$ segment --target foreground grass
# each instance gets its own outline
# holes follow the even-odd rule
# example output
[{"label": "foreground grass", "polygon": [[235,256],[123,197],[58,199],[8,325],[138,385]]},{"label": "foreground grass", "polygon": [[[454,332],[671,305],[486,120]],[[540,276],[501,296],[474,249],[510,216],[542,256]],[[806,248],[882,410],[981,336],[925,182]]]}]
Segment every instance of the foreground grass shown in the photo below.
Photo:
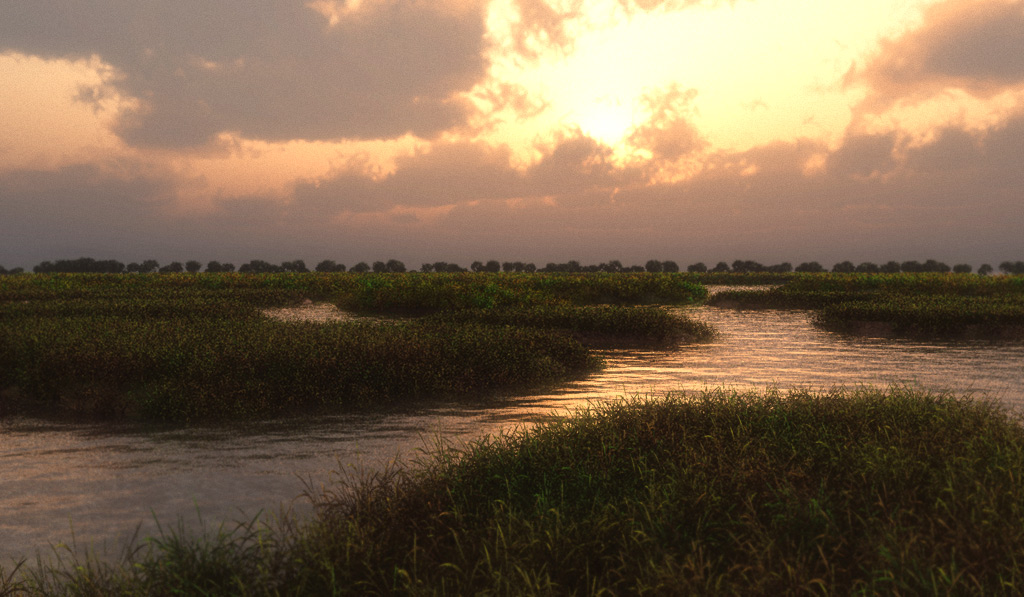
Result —
[{"label": "foreground grass", "polygon": [[485,439],[460,452],[445,448],[415,467],[392,470],[320,498],[315,520],[268,530],[251,524],[197,540],[171,533],[131,552],[121,563],[109,564],[86,558],[20,572],[0,587],[0,593],[62,595],[281,594],[742,594],[805,593],[1002,594],[1022,592],[1024,580],[1024,432],[1019,421],[987,402],[896,388],[887,390],[740,394],[715,390],[696,395],[671,394],[664,399],[637,398],[585,411],[537,428]]},{"label": "foreground grass", "polygon": [[966,338],[1024,340],[1024,276],[985,277],[944,274],[815,274],[799,276],[780,286],[769,290],[737,290],[717,293],[709,302],[716,306],[734,308],[815,309],[815,323],[826,329],[849,333],[861,333],[870,329],[871,333],[916,338]]}]

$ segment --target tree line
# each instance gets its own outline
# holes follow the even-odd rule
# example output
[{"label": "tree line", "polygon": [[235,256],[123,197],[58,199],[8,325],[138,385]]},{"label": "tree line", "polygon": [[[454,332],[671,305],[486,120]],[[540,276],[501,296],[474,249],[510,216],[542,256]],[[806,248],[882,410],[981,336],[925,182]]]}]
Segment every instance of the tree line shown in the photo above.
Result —
[{"label": "tree line", "polygon": [[[881,264],[866,261],[856,265],[850,261],[837,262],[830,270],[815,261],[801,263],[795,267],[789,262],[767,265],[748,260],[736,260],[731,263],[719,262],[710,268],[701,261],[685,267],[687,272],[781,273],[796,272],[816,273],[829,271],[839,273],[919,273],[924,272],[969,274],[974,271],[970,264],[957,264],[951,267],[944,263],[930,259],[925,261],[891,261]],[[535,264],[523,262],[475,261],[466,269],[457,264],[441,261],[421,264],[419,272],[513,272],[517,273],[550,272],[582,273],[587,272],[665,272],[670,273],[682,271],[674,260],[661,261],[652,259],[641,265],[624,266],[618,259],[594,265],[584,265],[574,259],[564,263],[548,263],[539,269]],[[33,267],[32,272],[39,273],[197,273],[205,268],[201,262],[193,260],[183,262],[175,261],[162,266],[154,259],[126,264],[116,260],[98,260],[84,257],[70,260],[45,261]],[[301,258],[276,264],[261,260],[252,260],[238,267],[229,262],[209,261],[204,270],[212,273],[227,272],[252,273],[303,272],[311,271]],[[359,262],[350,268],[331,260],[323,260],[313,268],[316,272],[403,273],[409,271],[403,262],[395,259],[385,261]],[[1024,261],[1003,261],[998,267],[1004,274],[1024,274]],[[991,265],[984,264],[977,269],[978,275],[989,275],[995,271]],[[25,273],[23,268],[6,269],[0,266],[0,275]]]}]

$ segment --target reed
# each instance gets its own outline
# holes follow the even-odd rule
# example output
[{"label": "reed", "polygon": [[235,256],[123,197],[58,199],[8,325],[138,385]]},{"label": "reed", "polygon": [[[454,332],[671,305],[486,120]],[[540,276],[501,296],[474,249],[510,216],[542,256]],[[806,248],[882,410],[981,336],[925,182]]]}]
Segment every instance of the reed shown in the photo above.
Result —
[{"label": "reed", "polygon": [[570,337],[537,330],[474,324],[442,326],[423,321],[392,324],[277,322],[259,318],[237,319],[206,318],[140,319],[93,316],[73,318],[42,318],[0,323],[0,386],[18,388],[17,410],[33,414],[62,412],[66,415],[120,417],[182,422],[261,417],[316,410],[357,408],[395,401],[449,395],[485,397],[499,391],[524,390],[579,376],[597,367],[599,362]]},{"label": "reed", "polygon": [[[345,409],[437,396],[492,396],[496,393],[520,392],[583,376],[601,362],[582,346],[661,346],[709,337],[710,329],[654,307],[590,304],[597,300],[692,303],[706,296],[706,289],[669,275],[343,274],[286,273],[247,275],[233,274],[119,275],[35,274],[0,281],[0,415],[88,416],[184,422],[274,416],[314,410]],[[292,305],[311,299],[331,299],[362,312],[432,314],[425,318],[387,323],[304,323],[268,321],[259,309]]]},{"label": "reed", "polygon": [[1014,340],[1024,339],[1024,276],[989,277],[942,274],[814,274],[798,276],[784,285],[766,290],[737,290],[717,293],[708,303],[715,306],[745,309],[816,309],[815,322],[826,329],[848,333],[882,333],[895,336],[921,338],[968,338]]},{"label": "reed", "polygon": [[475,322],[496,325],[565,330],[584,345],[605,348],[648,347],[668,347],[684,342],[702,342],[711,340],[715,335],[713,328],[707,324],[673,314],[661,308],[607,305],[597,306],[577,306],[562,302],[551,302],[543,304],[515,308],[467,309],[435,315],[434,320],[454,323]]},{"label": "reed", "polygon": [[395,468],[318,496],[316,519],[267,529],[248,524],[234,531],[195,539],[167,535],[109,565],[85,558],[46,568],[22,571],[0,589],[28,594],[270,594],[711,594],[876,593],[981,595],[1016,593],[1024,580],[1024,430],[1019,419],[985,401],[903,388],[743,393],[719,390],[639,397],[581,411],[539,427],[486,438],[459,450],[444,445],[419,464]]}]

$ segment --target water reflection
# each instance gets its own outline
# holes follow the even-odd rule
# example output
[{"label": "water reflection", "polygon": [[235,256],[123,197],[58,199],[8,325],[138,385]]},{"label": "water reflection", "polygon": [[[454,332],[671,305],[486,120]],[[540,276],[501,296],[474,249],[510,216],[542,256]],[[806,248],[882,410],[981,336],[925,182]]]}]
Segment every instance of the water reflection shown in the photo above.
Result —
[{"label": "water reflection", "polygon": [[154,515],[165,525],[181,518],[190,529],[199,527],[199,514],[214,527],[221,521],[248,519],[260,511],[275,513],[283,506],[308,513],[308,503],[296,499],[309,483],[330,480],[332,471],[376,470],[395,458],[409,459],[441,438],[456,443],[517,426],[527,426],[586,404],[634,393],[725,386],[742,390],[768,387],[825,389],[837,386],[911,384],[935,390],[967,391],[995,398],[1014,408],[1024,408],[1024,344],[927,343],[841,336],[813,328],[808,311],[735,311],[701,307],[685,309],[687,314],[714,325],[722,334],[714,342],[667,351],[607,351],[604,371],[544,395],[514,397],[481,404],[441,402],[393,411],[209,428],[170,429],[54,424],[19,419],[0,424],[0,559],[47,553],[49,545],[75,537],[79,546],[90,546],[114,556],[140,523],[142,536],[155,532]]}]

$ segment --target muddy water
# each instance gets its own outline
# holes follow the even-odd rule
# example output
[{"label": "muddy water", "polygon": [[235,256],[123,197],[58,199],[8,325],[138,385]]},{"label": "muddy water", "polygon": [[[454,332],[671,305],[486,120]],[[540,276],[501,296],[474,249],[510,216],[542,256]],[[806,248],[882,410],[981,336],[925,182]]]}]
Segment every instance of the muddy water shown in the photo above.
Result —
[{"label": "muddy water", "polygon": [[440,438],[456,443],[563,414],[576,407],[629,394],[723,386],[740,390],[774,387],[820,389],[841,386],[902,384],[989,396],[1015,408],[1024,408],[1024,345],[926,343],[840,336],[813,328],[809,312],[755,311],[745,313],[700,306],[683,311],[716,327],[722,335],[714,342],[666,351],[609,351],[605,371],[546,395],[514,397],[484,406],[442,402],[398,411],[209,428],[171,429],[54,424],[22,419],[0,423],[0,562],[38,553],[51,558],[54,545],[72,543],[114,557],[138,527],[141,537],[156,533],[156,519],[164,526],[214,529],[222,523],[279,513],[283,507],[304,515],[310,508],[300,494],[338,476],[377,470],[396,458],[409,460]]}]

